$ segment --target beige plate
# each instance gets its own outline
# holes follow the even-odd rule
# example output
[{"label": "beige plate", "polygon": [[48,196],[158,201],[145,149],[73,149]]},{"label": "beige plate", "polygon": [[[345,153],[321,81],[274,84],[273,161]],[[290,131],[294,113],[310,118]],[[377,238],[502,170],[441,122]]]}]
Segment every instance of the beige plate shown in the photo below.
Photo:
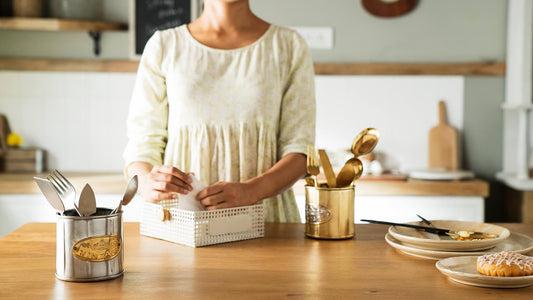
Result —
[{"label": "beige plate", "polygon": [[[497,238],[489,239],[466,241],[460,241],[454,240],[447,236],[443,236],[407,227],[391,226],[388,232],[396,239],[407,245],[422,249],[442,251],[471,251],[487,249],[492,247],[501,242],[509,237],[510,231],[503,227],[486,223],[481,223],[460,221],[438,220],[432,220],[431,223],[436,227],[449,229],[457,231],[463,230],[483,232],[500,235]],[[410,222],[409,224],[428,226],[420,222]]]},{"label": "beige plate", "polygon": [[532,250],[533,250],[533,239],[525,235],[517,233],[512,233],[509,238],[490,249],[481,251],[462,251],[464,252],[456,251],[440,251],[421,249],[409,246],[396,239],[389,234],[385,235],[385,240],[389,245],[405,254],[420,258],[436,260],[445,258],[461,256],[480,255],[497,252],[506,251],[514,251],[518,253],[524,254]]},{"label": "beige plate", "polygon": [[452,257],[441,260],[439,260],[436,264],[437,269],[452,280],[464,284],[483,287],[500,288],[514,288],[525,287],[533,285],[533,276],[502,277],[482,275],[478,273],[476,264],[477,256],[464,256],[462,257]]}]

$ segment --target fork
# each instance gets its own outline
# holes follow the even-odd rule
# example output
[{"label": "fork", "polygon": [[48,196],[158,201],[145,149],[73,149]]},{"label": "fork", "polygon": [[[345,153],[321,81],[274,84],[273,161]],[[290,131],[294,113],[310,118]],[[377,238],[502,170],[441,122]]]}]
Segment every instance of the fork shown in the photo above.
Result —
[{"label": "fork", "polygon": [[76,192],[74,187],[69,180],[65,177],[58,171],[54,169],[46,178],[52,183],[57,191],[63,202],[67,201],[73,203],[75,209],[79,216],[82,216],[79,211],[78,206],[76,202]]},{"label": "fork", "polygon": [[318,188],[318,183],[317,176],[320,172],[319,161],[318,156],[315,150],[313,145],[309,144],[308,143],[307,150],[307,173],[314,176],[314,186]]}]

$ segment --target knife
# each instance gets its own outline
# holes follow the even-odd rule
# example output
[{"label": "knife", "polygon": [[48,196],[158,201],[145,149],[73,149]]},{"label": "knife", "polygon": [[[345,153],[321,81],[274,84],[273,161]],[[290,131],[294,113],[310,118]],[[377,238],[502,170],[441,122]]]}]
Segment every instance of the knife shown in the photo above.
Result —
[{"label": "knife", "polygon": [[336,177],[331,164],[329,158],[327,154],[324,149],[319,149],[318,151],[322,165],[323,170],[326,178],[328,187],[331,188],[335,188],[336,186]]},{"label": "knife", "polygon": [[89,184],[86,184],[83,189],[80,195],[78,206],[79,213],[83,215],[81,216],[90,216],[95,213],[97,211],[94,191],[92,189]]},{"label": "knife", "polygon": [[37,177],[33,177],[34,181],[35,181],[47,200],[51,205],[58,213],[62,215],[64,213],[65,209],[64,205],[60,197],[52,183],[49,180]]},{"label": "knife", "polygon": [[425,230],[424,231],[436,234],[445,234],[457,240],[487,239],[490,238],[497,238],[499,235],[487,233],[462,230],[460,231],[453,231],[453,230],[434,227],[423,226],[410,224],[389,222],[385,221],[372,220],[366,219],[361,219],[361,221],[366,222],[380,224],[405,227]]}]

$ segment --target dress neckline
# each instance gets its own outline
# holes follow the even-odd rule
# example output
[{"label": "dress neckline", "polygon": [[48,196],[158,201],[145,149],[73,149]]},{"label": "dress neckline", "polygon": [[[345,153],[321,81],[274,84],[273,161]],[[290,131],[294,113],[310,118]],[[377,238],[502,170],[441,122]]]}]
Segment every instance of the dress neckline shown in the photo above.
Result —
[{"label": "dress neckline", "polygon": [[265,32],[256,40],[248,45],[241,47],[229,49],[224,49],[211,47],[204,44],[200,42],[195,38],[194,37],[189,30],[187,24],[186,24],[184,25],[183,26],[183,30],[188,39],[192,41],[196,45],[209,50],[211,51],[224,52],[228,52],[243,51],[253,47],[258,44],[266,38],[273,29],[275,25],[271,24],[269,26]]}]

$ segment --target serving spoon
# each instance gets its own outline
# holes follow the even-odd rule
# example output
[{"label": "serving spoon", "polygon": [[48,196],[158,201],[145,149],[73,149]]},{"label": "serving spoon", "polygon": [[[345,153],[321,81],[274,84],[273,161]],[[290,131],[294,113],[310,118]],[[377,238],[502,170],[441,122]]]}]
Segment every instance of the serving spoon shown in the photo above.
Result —
[{"label": "serving spoon", "polygon": [[354,157],[347,161],[343,167],[339,172],[336,178],[336,185],[340,187],[350,185],[353,181],[357,179],[362,175],[363,169],[363,164],[358,158]]},{"label": "serving spoon", "polygon": [[340,187],[350,185],[353,181],[357,179],[361,176],[363,171],[363,167],[362,162],[357,158],[370,153],[376,146],[378,142],[379,138],[379,133],[377,129],[371,127],[365,129],[358,134],[354,140],[351,146],[351,151],[354,156],[347,161],[343,167],[339,172],[336,179],[336,184]]}]

